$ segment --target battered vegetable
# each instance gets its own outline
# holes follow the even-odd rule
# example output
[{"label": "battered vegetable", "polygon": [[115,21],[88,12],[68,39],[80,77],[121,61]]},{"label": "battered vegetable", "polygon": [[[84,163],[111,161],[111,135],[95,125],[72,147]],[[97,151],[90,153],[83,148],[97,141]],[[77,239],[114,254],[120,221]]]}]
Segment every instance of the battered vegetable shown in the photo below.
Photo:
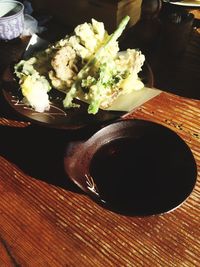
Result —
[{"label": "battered vegetable", "polygon": [[64,108],[68,108],[79,107],[74,103],[74,99],[79,99],[88,103],[88,113],[92,114],[96,114],[100,108],[108,108],[116,98],[121,94],[127,94],[134,90],[138,90],[145,87],[138,76],[145,59],[144,55],[139,50],[129,49],[122,53],[119,51],[118,40],[130,19],[127,15],[121,22],[116,30],[113,34],[109,35],[105,29],[103,23],[92,19],[91,23],[84,23],[76,27],[73,34],[60,40],[43,51],[36,54],[28,60],[21,60],[15,67],[15,72],[19,79],[22,93],[27,104],[28,104],[37,111],[42,112],[50,107],[48,93],[53,88],[64,92],[66,95],[63,101]]}]

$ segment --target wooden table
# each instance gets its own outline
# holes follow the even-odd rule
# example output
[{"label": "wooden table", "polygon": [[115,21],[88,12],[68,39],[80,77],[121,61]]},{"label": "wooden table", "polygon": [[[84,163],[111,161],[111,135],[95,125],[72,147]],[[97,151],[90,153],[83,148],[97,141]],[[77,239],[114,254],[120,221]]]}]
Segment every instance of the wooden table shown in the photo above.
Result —
[{"label": "wooden table", "polygon": [[[166,214],[144,217],[130,217],[114,213],[105,209],[94,202],[67,179],[66,175],[63,169],[63,160],[64,146],[66,142],[66,132],[40,127],[22,119],[15,114],[5,102],[2,95],[0,99],[0,134],[1,138],[0,147],[0,267],[10,267],[15,266],[26,267],[75,267],[80,266],[111,267],[142,267],[195,267],[200,266],[200,174],[200,99],[200,35],[195,31],[185,53],[181,60],[181,64],[174,64],[169,68],[170,60],[165,67],[154,51],[148,59],[154,58],[151,63],[155,78],[155,86],[165,90],[160,95],[141,106],[128,117],[133,118],[139,118],[153,121],[163,125],[175,131],[188,144],[195,158],[198,172],[197,183],[191,195],[180,207]],[[18,44],[1,44],[1,71],[10,60],[19,58],[25,43],[20,41]],[[2,47],[6,48],[2,54]]]}]

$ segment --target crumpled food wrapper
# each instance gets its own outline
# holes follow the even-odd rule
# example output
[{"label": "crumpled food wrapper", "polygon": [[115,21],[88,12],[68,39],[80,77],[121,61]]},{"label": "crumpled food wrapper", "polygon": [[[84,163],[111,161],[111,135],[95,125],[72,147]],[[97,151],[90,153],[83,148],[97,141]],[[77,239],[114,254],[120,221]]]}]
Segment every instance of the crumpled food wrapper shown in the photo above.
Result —
[{"label": "crumpled food wrapper", "polygon": [[46,27],[42,26],[40,26],[39,27],[38,22],[35,18],[28,14],[25,14],[24,17],[24,29],[22,33],[23,36],[28,36],[38,33],[42,33],[45,29],[46,31]]},{"label": "crumpled food wrapper", "polygon": [[32,5],[30,1],[25,0],[23,1],[24,9],[24,29],[22,35],[25,36],[29,36],[34,34],[44,32],[42,31],[46,30],[46,27],[42,26],[40,26],[38,21],[32,16],[33,10]]}]

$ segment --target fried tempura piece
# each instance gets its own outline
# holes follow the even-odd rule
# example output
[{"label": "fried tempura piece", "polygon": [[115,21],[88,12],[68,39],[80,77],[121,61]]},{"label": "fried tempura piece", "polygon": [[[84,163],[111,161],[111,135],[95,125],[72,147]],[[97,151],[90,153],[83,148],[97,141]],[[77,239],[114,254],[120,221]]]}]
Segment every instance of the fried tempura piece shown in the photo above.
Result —
[{"label": "fried tempura piece", "polygon": [[51,61],[51,64],[53,68],[53,71],[50,71],[49,76],[52,81],[53,85],[57,88],[62,88],[66,86],[68,88],[71,86],[78,72],[77,64],[78,58],[77,60],[77,55],[75,51],[71,46],[67,45],[57,51],[53,57]]}]

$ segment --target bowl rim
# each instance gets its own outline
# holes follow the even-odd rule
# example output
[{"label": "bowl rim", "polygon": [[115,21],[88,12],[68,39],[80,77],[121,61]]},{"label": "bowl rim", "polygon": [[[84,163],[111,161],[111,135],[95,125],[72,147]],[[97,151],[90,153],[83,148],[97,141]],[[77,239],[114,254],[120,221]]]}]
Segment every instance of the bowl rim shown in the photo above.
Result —
[{"label": "bowl rim", "polygon": [[2,0],[1,2],[0,0],[0,5],[6,3],[14,3],[20,6],[21,8],[18,12],[12,15],[3,17],[0,17],[0,21],[5,21],[6,19],[6,21],[16,17],[17,16],[19,16],[22,12],[23,14],[24,8],[24,7],[23,3],[22,3],[18,1],[12,0],[14,1],[10,0]]}]

